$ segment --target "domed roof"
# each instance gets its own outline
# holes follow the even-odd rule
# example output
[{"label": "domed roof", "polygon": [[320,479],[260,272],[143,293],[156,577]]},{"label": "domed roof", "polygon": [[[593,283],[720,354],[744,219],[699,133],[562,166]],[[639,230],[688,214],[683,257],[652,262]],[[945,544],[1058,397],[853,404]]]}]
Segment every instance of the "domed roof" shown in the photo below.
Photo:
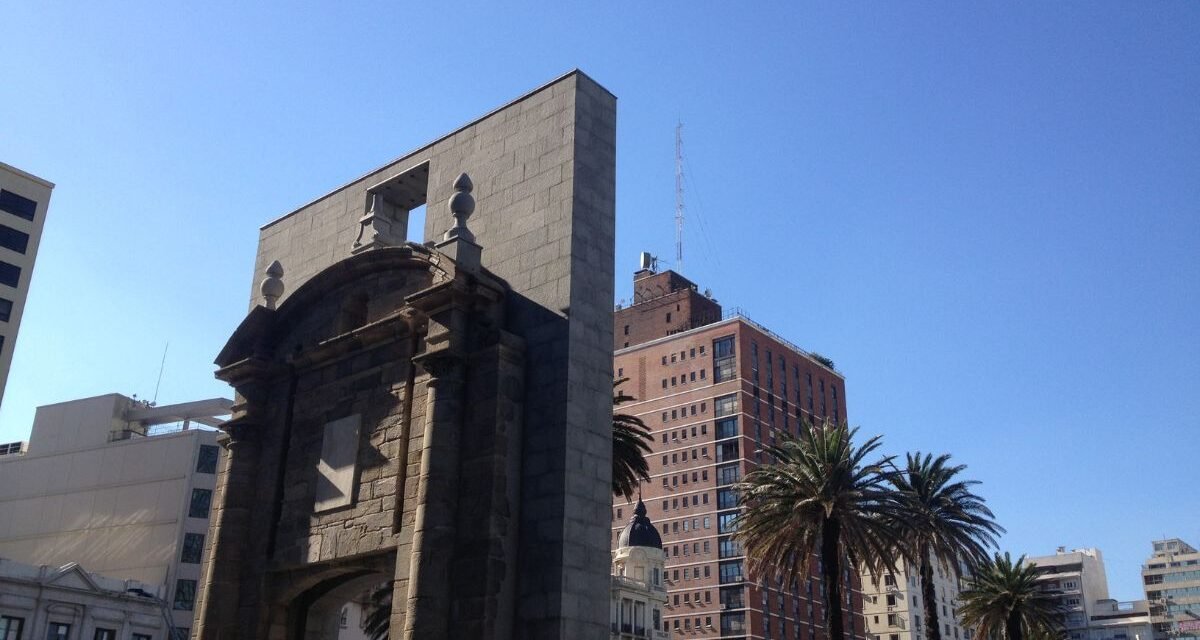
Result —
[{"label": "domed roof", "polygon": [[662,549],[661,535],[646,515],[647,511],[643,501],[639,496],[639,501],[635,509],[634,514],[629,523],[621,532],[618,538],[618,547],[627,547],[636,546]]}]

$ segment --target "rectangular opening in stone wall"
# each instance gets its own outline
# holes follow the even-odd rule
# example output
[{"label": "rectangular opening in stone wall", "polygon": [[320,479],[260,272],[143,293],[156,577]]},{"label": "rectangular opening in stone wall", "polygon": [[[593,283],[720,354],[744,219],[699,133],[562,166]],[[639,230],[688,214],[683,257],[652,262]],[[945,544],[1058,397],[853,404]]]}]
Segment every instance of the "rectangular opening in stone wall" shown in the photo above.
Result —
[{"label": "rectangular opening in stone wall", "polygon": [[321,454],[317,467],[317,484],[315,494],[314,511],[319,512],[335,509],[351,505],[354,501],[354,491],[357,480],[357,464],[361,414],[355,414],[327,423],[324,427]]},{"label": "rectangular opening in stone wall", "polygon": [[418,243],[424,242],[422,226],[413,227],[413,217],[419,217],[423,226],[429,175],[429,162],[425,161],[417,165],[399,172],[367,189],[367,197],[364,214],[364,220],[373,215],[377,219],[372,222],[377,232],[385,236],[385,240],[394,243],[408,240]]},{"label": "rectangular opening in stone wall", "polygon": [[427,204],[423,204],[409,211],[408,227],[406,236],[408,240],[419,244],[424,242],[424,229]]}]

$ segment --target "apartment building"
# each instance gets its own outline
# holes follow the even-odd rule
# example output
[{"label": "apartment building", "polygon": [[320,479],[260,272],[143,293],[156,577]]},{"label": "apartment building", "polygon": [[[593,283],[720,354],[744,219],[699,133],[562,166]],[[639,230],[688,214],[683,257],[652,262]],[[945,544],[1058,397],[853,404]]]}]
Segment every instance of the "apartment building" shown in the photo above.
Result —
[{"label": "apartment building", "polygon": [[1154,640],[1200,640],[1200,551],[1178,538],[1153,541],[1153,552],[1142,568],[1143,583],[1150,610]]},{"label": "apartment building", "polygon": [[[925,614],[919,567],[904,562],[896,572],[889,572],[881,576],[873,576],[863,568],[860,573],[863,595],[863,614],[867,635],[874,640],[924,640],[926,632]],[[969,640],[972,636],[971,630],[963,626],[958,611],[959,577],[954,571],[947,571],[935,562],[933,566],[934,577],[935,603],[938,613],[938,622],[945,640],[957,639]]]},{"label": "apartment building", "polygon": [[[630,379],[620,388],[637,399],[620,407],[622,411],[639,416],[653,430],[653,452],[647,456],[652,481],[641,488],[645,504],[662,531],[667,597],[663,619],[673,638],[759,638],[812,640],[823,636],[820,581],[815,557],[808,575],[787,584],[748,573],[744,553],[731,536],[739,506],[732,486],[764,458],[763,446],[775,443],[780,433],[796,433],[802,420],[846,419],[845,380],[824,362],[739,313],[723,317],[721,305],[680,274],[670,271],[658,272],[646,261],[634,275],[634,302],[615,311],[615,376]],[[862,637],[861,603],[857,574],[847,573],[846,631],[854,637]],[[613,507],[613,544],[635,505],[618,498]]]},{"label": "apartment building", "polygon": [[1058,547],[1054,555],[1027,557],[1026,564],[1037,564],[1042,588],[1058,593],[1063,612],[1063,624],[1071,640],[1086,639],[1089,620],[1098,602],[1109,599],[1109,595],[1105,568],[1101,551],[1093,548],[1076,549],[1069,551],[1064,547]]},{"label": "apartment building", "polygon": [[157,407],[116,393],[37,408],[28,448],[23,454],[0,457],[0,557],[27,564],[57,566],[76,563],[106,577],[152,584],[170,606],[169,622],[178,636],[185,636],[191,626],[212,496],[222,450],[217,444],[217,432],[192,426],[218,424],[217,416],[228,415],[232,402],[221,398]]},{"label": "apartment building", "polygon": [[9,165],[0,162],[0,402],[2,402],[20,324],[23,314],[50,198],[54,184]]},{"label": "apartment building", "polygon": [[1119,602],[1110,598],[1103,556],[1100,550],[1091,548],[1069,550],[1060,546],[1052,556],[1027,557],[1026,562],[1038,565],[1040,586],[1045,590],[1055,593],[1063,612],[1063,625],[1068,640],[1150,640],[1149,606],[1146,601]]}]

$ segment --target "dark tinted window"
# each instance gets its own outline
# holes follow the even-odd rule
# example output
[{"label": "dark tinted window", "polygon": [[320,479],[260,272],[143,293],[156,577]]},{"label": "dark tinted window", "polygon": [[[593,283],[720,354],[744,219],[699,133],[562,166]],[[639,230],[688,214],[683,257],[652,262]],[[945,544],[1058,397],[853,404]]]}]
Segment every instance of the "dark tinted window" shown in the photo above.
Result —
[{"label": "dark tinted window", "polygon": [[4,225],[0,225],[0,245],[16,252],[24,254],[27,249],[29,238],[28,234]]},{"label": "dark tinted window", "polygon": [[197,461],[196,472],[210,474],[216,473],[218,458],[218,447],[214,445],[201,445]]},{"label": "dark tinted window", "polygon": [[19,282],[21,271],[20,267],[10,264],[6,262],[0,261],[0,284],[4,284],[16,288]]},{"label": "dark tinted window", "polygon": [[37,203],[34,201],[5,190],[0,190],[0,210],[4,211],[22,218],[32,221],[35,215]]},{"label": "dark tinted window", "polygon": [[184,563],[197,564],[201,563],[205,534],[191,533],[186,533],[184,539],[180,562]]},{"label": "dark tinted window", "polygon": [[4,298],[0,298],[0,321],[8,322],[12,313],[13,302]]},{"label": "dark tinted window", "polygon": [[209,516],[212,494],[211,490],[197,488],[193,489],[189,509],[189,517],[202,518],[206,518]]},{"label": "dark tinted window", "polygon": [[191,611],[194,607],[197,581],[181,579],[177,581],[173,606],[174,609]]}]

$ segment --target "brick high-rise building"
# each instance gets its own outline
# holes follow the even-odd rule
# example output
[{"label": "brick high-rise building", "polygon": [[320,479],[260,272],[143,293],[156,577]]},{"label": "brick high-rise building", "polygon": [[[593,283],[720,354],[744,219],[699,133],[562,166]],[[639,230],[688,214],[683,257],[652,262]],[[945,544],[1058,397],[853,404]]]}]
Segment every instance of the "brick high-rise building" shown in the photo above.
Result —
[{"label": "brick high-rise building", "polygon": [[[808,577],[790,584],[748,574],[743,552],[730,536],[738,507],[732,485],[763,459],[762,446],[775,443],[778,433],[796,434],[802,421],[845,420],[846,412],[844,378],[823,361],[736,312],[723,320],[721,306],[680,274],[644,268],[634,273],[634,305],[615,311],[615,374],[630,379],[620,388],[637,399],[621,406],[621,411],[641,417],[653,432],[653,453],[647,456],[652,480],[642,487],[642,498],[663,535],[668,596],[663,621],[673,638],[756,638],[812,640],[823,637],[820,579],[815,556]],[[849,602],[844,615],[848,636],[863,638],[858,575],[847,572]],[[614,504],[613,543],[635,507],[620,497]]]}]

